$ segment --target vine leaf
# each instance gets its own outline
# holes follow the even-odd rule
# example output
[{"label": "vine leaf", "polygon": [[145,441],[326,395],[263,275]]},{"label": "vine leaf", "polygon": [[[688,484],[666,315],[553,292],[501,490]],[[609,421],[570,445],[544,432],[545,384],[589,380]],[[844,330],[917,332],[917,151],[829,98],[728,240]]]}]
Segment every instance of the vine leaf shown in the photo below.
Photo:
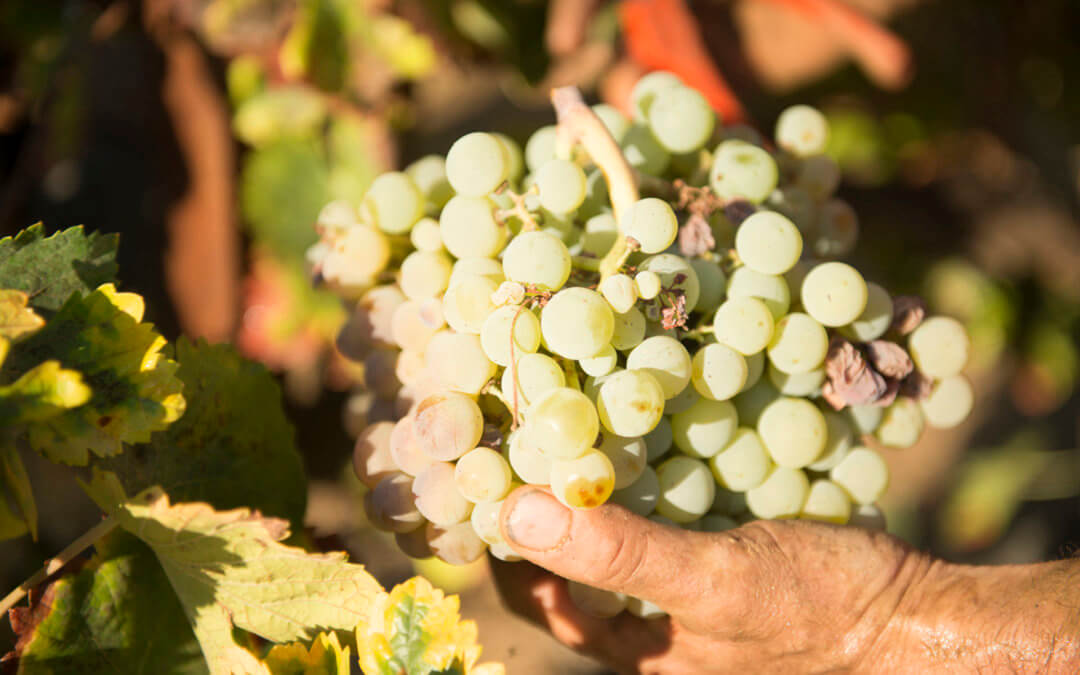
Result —
[{"label": "vine leaf", "polygon": [[49,360],[31,369],[9,385],[0,386],[0,427],[22,423],[37,422],[47,420],[69,409],[78,407],[90,400],[92,393],[79,372],[62,368],[58,361]]},{"label": "vine leaf", "polygon": [[10,341],[15,341],[34,332],[44,325],[44,319],[28,306],[29,300],[28,294],[22,291],[11,289],[0,290],[0,337]]},{"label": "vine leaf", "polygon": [[348,563],[343,553],[314,554],[279,543],[289,535],[288,522],[245,509],[216,511],[205,503],[172,503],[160,488],[151,488],[132,498],[118,503],[113,501],[124,492],[118,477],[95,468],[91,483],[84,485],[85,490],[119,521],[120,526],[140,538],[154,551],[187,614],[212,673],[266,673],[266,666],[233,640],[232,627],[243,629],[275,643],[309,639],[319,630],[352,630],[383,591],[376,580],[360,565]]},{"label": "vine leaf", "polygon": [[0,444],[0,541],[19,536],[28,531],[36,542],[38,534],[38,515],[29,477],[21,458],[13,445]]},{"label": "vine leaf", "polygon": [[360,666],[364,673],[404,673],[408,675],[426,675],[443,672],[469,673],[480,672],[494,672],[493,665],[483,665],[483,670],[473,669],[482,649],[477,643],[477,627],[473,621],[461,621],[459,615],[459,600],[457,596],[446,596],[422,577],[414,577],[396,587],[373,603],[356,627],[356,637]]},{"label": "vine leaf", "polygon": [[86,233],[82,226],[71,227],[47,237],[42,223],[37,223],[13,236],[0,239],[0,288],[15,289],[27,293],[34,308],[50,313],[59,310],[72,294],[89,292],[101,285],[114,280],[117,270],[115,259],[119,236],[114,234]]},{"label": "vine leaf", "polygon": [[268,515],[287,518],[295,529],[301,526],[306,504],[306,481],[301,457],[295,446],[294,431],[284,412],[279,386],[263,366],[243,359],[231,347],[181,339],[175,347],[180,366],[176,374],[182,382],[188,408],[182,417],[166,430],[153,434],[148,444],[135,446],[119,456],[98,462],[99,467],[115,472],[129,495],[155,485],[164,489],[177,502],[204,501],[221,510],[246,506]]},{"label": "vine leaf", "polygon": [[12,609],[11,621],[17,640],[14,650],[3,658],[5,662],[16,662],[19,675],[62,673],[73,675],[89,675],[108,672],[152,675],[158,673],[206,673],[206,667],[183,610],[151,550],[127,533],[115,531],[96,544],[96,554],[80,570],[65,575],[48,585],[41,594],[31,594],[31,606]]},{"label": "vine leaf", "polygon": [[312,642],[310,650],[300,642],[274,646],[263,660],[270,672],[276,675],[349,675],[351,668],[349,659],[350,651],[348,646],[342,647],[336,633],[320,633]]}]

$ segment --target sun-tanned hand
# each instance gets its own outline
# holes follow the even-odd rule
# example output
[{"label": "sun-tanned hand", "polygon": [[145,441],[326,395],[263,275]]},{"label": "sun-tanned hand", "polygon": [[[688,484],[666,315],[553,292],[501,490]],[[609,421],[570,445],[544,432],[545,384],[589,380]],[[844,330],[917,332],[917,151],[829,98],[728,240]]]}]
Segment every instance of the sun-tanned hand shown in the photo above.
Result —
[{"label": "sun-tanned hand", "polygon": [[[757,521],[727,532],[714,534],[680,530],[649,521],[611,503],[589,511],[569,511],[542,488],[524,487],[511,494],[501,513],[503,535],[515,551],[536,565],[493,562],[500,590],[510,608],[550,630],[561,642],[595,657],[622,673],[883,672],[1080,672],[1080,560],[1022,566],[964,567],[935,560],[885,533],[802,521]],[[649,600],[668,612],[671,618],[645,621],[624,612],[612,620],[587,615],[572,605],[561,577]]]}]

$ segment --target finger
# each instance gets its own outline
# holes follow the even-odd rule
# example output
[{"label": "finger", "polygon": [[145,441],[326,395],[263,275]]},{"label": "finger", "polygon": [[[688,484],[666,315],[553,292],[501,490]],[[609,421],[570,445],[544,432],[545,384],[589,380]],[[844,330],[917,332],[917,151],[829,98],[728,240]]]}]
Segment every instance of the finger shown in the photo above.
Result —
[{"label": "finger", "polygon": [[678,614],[690,609],[700,611],[701,600],[730,590],[725,579],[733,565],[733,553],[722,538],[663,526],[635,515],[619,506],[608,504],[589,510],[572,510],[562,505],[546,490],[528,486],[513,492],[503,506],[500,516],[503,537],[519,555],[565,578],[652,601],[669,613]]}]

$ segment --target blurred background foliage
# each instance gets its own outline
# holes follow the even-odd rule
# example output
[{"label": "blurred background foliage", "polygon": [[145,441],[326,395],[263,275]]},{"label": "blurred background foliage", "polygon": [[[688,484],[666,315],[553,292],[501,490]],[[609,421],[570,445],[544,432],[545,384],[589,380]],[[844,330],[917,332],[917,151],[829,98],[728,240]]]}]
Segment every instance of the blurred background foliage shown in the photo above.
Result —
[{"label": "blurred background foliage", "polygon": [[[1064,0],[1024,3],[995,0],[141,0],[6,0],[0,4],[0,237],[40,219],[55,229],[76,224],[122,234],[119,277],[148,299],[148,317],[171,339],[183,333],[232,343],[281,374],[312,480],[308,524],[327,547],[346,547],[387,585],[411,576],[411,563],[364,523],[348,463],[352,435],[393,410],[364,389],[362,367],[338,354],[333,340],[347,313],[337,299],[312,287],[304,256],[318,209],[332,198],[358,203],[375,174],[447,148],[466,129],[500,130],[523,143],[532,129],[553,120],[545,95],[552,85],[576,83],[592,98],[623,106],[635,77],[652,68],[674,68],[729,117],[739,114],[766,132],[784,106],[803,101],[825,109],[833,126],[829,152],[844,169],[842,196],[856,206],[862,232],[852,261],[896,293],[920,293],[936,311],[961,318],[974,338],[970,374],[979,393],[975,414],[958,429],[928,433],[914,449],[887,452],[895,476],[887,501],[891,531],[951,559],[975,562],[1027,562],[1071,553],[1080,539],[1080,153],[1080,41],[1080,4]],[[487,583],[464,597],[465,614],[477,613],[488,654],[514,670],[587,672],[590,667],[505,617]],[[43,505],[41,539],[0,544],[0,588],[13,586],[86,527],[95,515],[57,480]],[[421,572],[455,591],[485,577],[483,566],[454,571],[423,562]],[[35,485],[52,470],[39,461]]]}]

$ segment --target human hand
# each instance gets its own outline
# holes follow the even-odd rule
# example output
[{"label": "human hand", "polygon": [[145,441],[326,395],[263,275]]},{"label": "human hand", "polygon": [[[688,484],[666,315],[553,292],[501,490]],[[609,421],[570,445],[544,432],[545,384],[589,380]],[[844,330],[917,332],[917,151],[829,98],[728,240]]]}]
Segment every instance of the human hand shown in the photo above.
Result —
[{"label": "human hand", "polygon": [[[527,486],[512,494],[500,512],[503,536],[516,552],[536,565],[493,562],[497,584],[510,608],[551,631],[564,644],[595,657],[621,673],[812,672],[857,669],[867,663],[881,668],[886,633],[901,604],[931,567],[930,559],[884,533],[803,521],[756,521],[724,533],[702,533],[671,528],[642,518],[612,503],[587,511],[570,511],[543,489]],[[670,614],[670,618],[643,620],[624,612],[610,620],[587,615],[571,603],[565,581],[559,577],[649,600]]]}]

